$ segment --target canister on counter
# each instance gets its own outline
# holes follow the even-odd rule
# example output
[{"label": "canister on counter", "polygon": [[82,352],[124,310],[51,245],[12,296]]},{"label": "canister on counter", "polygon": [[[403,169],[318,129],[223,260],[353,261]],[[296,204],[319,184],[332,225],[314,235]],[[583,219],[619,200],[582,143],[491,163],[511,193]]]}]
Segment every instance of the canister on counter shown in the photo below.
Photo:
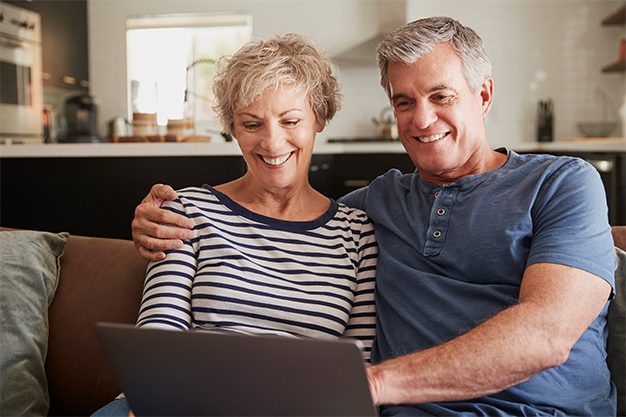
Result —
[{"label": "canister on counter", "polygon": [[167,131],[168,135],[178,135],[187,136],[195,134],[195,126],[193,118],[188,117],[181,119],[168,119],[167,127]]},{"label": "canister on counter", "polygon": [[133,136],[145,136],[158,135],[157,113],[133,113]]}]

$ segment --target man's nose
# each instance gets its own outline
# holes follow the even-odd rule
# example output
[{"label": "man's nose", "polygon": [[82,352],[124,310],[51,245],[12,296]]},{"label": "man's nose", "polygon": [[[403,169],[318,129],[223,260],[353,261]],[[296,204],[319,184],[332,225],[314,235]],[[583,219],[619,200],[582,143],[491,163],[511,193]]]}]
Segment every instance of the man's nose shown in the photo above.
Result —
[{"label": "man's nose", "polygon": [[412,119],[413,124],[417,127],[422,130],[426,129],[438,119],[437,113],[435,107],[428,103],[426,104],[419,104],[415,106]]}]

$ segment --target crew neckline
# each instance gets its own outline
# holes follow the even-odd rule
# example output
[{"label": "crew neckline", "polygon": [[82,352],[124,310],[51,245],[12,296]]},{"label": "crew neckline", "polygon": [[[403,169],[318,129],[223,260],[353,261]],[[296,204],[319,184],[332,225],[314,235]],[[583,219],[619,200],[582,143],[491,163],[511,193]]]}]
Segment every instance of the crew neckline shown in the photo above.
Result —
[{"label": "crew neckline", "polygon": [[311,230],[316,229],[324,225],[334,218],[338,210],[339,205],[336,201],[330,198],[330,205],[326,212],[316,219],[307,221],[293,221],[278,219],[263,215],[252,211],[231,199],[230,197],[209,185],[205,184],[201,187],[212,193],[218,200],[222,204],[236,214],[250,220],[271,226],[271,227],[283,230]]}]

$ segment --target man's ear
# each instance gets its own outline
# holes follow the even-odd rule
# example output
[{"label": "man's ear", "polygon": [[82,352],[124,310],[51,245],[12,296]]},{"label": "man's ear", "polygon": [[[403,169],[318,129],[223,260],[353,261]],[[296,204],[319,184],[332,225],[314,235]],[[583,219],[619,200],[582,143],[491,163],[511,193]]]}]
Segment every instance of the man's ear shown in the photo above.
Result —
[{"label": "man's ear", "polygon": [[481,87],[480,95],[482,100],[482,117],[484,118],[488,113],[491,107],[493,99],[493,78],[487,77],[483,83]]}]

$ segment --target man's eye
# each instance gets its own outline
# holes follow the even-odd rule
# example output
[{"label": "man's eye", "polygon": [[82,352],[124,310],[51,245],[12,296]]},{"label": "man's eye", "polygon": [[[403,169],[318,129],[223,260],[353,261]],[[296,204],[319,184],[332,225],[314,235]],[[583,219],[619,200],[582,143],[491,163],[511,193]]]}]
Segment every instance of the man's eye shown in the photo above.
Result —
[{"label": "man's eye", "polygon": [[394,108],[399,109],[407,108],[410,104],[410,102],[408,101],[399,101],[394,104]]},{"label": "man's eye", "polygon": [[448,103],[452,102],[455,96],[456,95],[442,94],[438,94],[440,95],[435,95],[433,98],[434,101],[441,103]]}]

